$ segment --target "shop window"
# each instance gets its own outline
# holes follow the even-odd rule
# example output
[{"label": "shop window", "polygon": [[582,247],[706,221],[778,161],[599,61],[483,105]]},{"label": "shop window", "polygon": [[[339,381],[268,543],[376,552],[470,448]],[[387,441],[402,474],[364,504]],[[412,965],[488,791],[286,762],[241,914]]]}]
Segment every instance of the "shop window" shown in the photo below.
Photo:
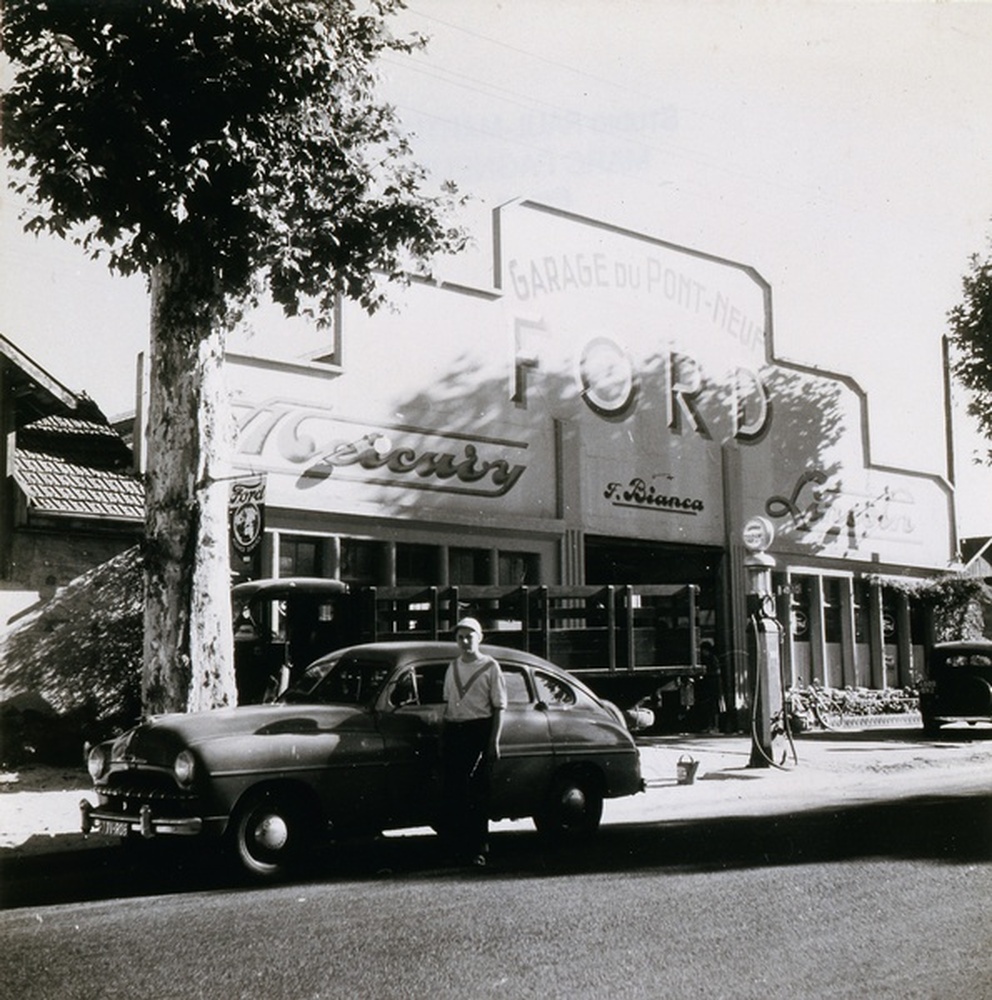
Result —
[{"label": "shop window", "polygon": [[917,597],[909,596],[909,609],[911,640],[913,645],[921,646],[926,644],[928,640],[928,615],[926,606]]},{"label": "shop window", "polygon": [[449,580],[452,585],[488,585],[492,583],[491,568],[491,551],[486,549],[453,548],[449,549]]},{"label": "shop window", "polygon": [[840,643],[842,638],[841,618],[842,614],[841,595],[841,580],[833,577],[825,577],[822,581],[824,629],[824,638],[827,643]]},{"label": "shop window", "polygon": [[889,588],[884,588],[882,598],[882,619],[883,641],[888,645],[897,643],[899,630],[899,598],[897,593]]},{"label": "shop window", "polygon": [[352,586],[370,586],[379,583],[379,572],[381,547],[380,543],[365,539],[341,538],[341,549],[340,579]]},{"label": "shop window", "polygon": [[396,543],[396,582],[398,586],[429,586],[437,583],[438,547],[424,544]]},{"label": "shop window", "polygon": [[528,552],[499,552],[498,582],[499,586],[513,586],[538,585],[540,581],[540,554]]},{"label": "shop window", "polygon": [[854,581],[853,592],[854,602],[855,642],[860,643],[866,643],[870,641],[870,626],[871,592],[869,582],[862,580]]},{"label": "shop window", "polygon": [[300,576],[321,576],[321,540],[317,538],[293,536],[282,536],[279,545],[279,577]]},{"label": "shop window", "polygon": [[792,577],[791,584],[791,626],[794,639],[807,642],[810,640],[810,582],[809,577]]}]

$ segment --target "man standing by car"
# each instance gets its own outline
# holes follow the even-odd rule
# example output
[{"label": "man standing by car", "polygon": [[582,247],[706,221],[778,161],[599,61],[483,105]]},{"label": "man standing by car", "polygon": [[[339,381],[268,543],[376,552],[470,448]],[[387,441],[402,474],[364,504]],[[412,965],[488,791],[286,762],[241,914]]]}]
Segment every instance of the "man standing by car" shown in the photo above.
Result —
[{"label": "man standing by car", "polygon": [[499,742],[503,714],[507,701],[505,682],[499,665],[494,658],[480,652],[482,629],[476,618],[462,618],[455,627],[455,637],[460,653],[449,665],[444,682],[445,711],[442,732],[442,766],[444,804],[443,833],[450,847],[459,857],[478,867],[486,866],[488,853],[488,822],[491,770],[494,762],[499,756]]}]

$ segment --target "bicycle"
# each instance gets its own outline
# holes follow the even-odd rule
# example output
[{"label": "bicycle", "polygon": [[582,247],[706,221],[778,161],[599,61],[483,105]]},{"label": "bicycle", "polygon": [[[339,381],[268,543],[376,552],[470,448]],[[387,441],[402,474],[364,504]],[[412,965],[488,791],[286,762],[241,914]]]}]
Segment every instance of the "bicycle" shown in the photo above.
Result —
[{"label": "bicycle", "polygon": [[847,697],[844,691],[824,688],[815,681],[808,686],[801,688],[791,687],[786,693],[786,708],[792,729],[798,732],[818,727],[828,731],[842,730],[844,718],[847,713]]}]

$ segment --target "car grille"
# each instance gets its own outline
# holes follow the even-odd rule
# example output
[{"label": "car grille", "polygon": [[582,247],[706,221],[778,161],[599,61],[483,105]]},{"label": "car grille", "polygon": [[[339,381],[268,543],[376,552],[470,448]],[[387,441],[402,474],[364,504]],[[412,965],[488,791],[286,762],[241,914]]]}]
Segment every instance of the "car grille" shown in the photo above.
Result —
[{"label": "car grille", "polygon": [[180,790],[169,775],[135,771],[119,773],[110,773],[106,784],[98,787],[98,791],[108,806],[118,808],[124,811],[135,811],[143,804],[147,803],[153,806],[156,813],[161,812],[162,807],[183,812],[187,811],[196,800],[196,796],[189,792]]}]

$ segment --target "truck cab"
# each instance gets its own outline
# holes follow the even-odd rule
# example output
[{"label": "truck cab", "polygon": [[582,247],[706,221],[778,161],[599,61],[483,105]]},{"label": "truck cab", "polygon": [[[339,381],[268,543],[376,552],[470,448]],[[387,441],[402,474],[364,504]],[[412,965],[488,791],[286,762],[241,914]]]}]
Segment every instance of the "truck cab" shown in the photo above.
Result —
[{"label": "truck cab", "polygon": [[289,577],[245,582],[232,587],[232,605],[235,651],[235,670],[240,704],[256,704],[269,700],[285,689],[319,656],[354,641],[354,624],[351,614],[348,586],[340,581],[320,578]]}]

